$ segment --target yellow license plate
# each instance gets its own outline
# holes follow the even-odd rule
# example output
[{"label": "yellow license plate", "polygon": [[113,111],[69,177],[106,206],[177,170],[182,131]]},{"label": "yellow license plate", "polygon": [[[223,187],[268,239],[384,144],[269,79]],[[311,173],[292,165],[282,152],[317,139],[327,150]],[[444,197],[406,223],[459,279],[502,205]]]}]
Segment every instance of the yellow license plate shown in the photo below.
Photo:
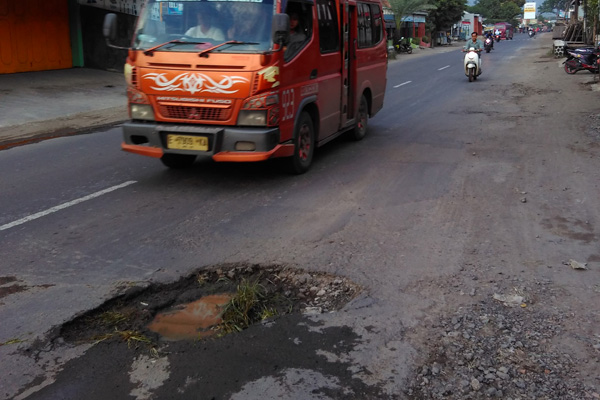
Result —
[{"label": "yellow license plate", "polygon": [[167,147],[170,149],[189,150],[208,151],[209,147],[208,137],[190,136],[167,134]]}]

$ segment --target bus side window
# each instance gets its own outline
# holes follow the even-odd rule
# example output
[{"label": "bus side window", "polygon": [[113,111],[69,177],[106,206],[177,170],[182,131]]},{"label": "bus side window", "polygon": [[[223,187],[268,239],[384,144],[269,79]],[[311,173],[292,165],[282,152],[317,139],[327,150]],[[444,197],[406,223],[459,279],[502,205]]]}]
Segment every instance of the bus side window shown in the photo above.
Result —
[{"label": "bus side window", "polygon": [[339,50],[339,36],[337,23],[338,19],[335,1],[331,0],[317,0],[317,8],[319,24],[318,23],[319,29],[320,47],[321,53],[329,53]]},{"label": "bus side window", "polygon": [[358,19],[358,47],[361,48],[371,47],[379,43],[383,38],[382,25],[383,27],[381,12],[379,6],[374,4],[357,3]]},{"label": "bus side window", "polygon": [[286,12],[290,17],[290,41],[286,47],[284,55],[284,60],[287,62],[294,58],[308,42],[312,35],[312,8],[309,4],[296,2],[289,2],[286,8]]}]

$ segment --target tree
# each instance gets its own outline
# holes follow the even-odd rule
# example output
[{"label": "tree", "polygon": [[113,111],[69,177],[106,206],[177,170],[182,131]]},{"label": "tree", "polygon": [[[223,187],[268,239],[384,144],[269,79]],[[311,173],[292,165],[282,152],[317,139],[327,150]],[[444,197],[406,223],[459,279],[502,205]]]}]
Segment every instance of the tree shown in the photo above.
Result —
[{"label": "tree", "polygon": [[555,13],[558,17],[559,11],[563,11],[567,8],[568,0],[545,0],[537,9],[538,13],[544,13],[548,12]]},{"label": "tree", "polygon": [[391,8],[394,13],[397,27],[400,28],[405,18],[409,16],[415,12],[422,11],[427,11],[431,10],[435,8],[434,0],[389,0]]},{"label": "tree", "polygon": [[482,15],[486,20],[486,22],[494,23],[495,22],[508,22],[516,26],[515,16],[522,14],[522,10],[521,8],[524,4],[526,0],[516,0],[514,1],[510,0],[506,1],[496,0],[479,0],[476,4],[468,8],[470,12]]},{"label": "tree", "polygon": [[[429,11],[427,19],[430,25],[433,37],[437,37],[437,33],[448,29],[455,23],[460,20],[467,7],[466,0],[436,0],[435,3],[436,8]],[[436,42],[432,40],[432,44]]]}]

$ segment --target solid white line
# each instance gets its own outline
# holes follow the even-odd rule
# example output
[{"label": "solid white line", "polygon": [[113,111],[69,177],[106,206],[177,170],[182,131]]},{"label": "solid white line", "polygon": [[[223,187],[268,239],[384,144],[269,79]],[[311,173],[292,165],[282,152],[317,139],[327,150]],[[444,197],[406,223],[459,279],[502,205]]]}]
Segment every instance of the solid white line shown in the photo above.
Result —
[{"label": "solid white line", "polygon": [[136,183],[136,181],[128,181],[118,185],[114,186],[68,202],[51,208],[47,210],[36,213],[13,222],[0,226],[0,231],[8,229],[19,225],[39,218],[55,212],[69,207],[103,195],[116,190],[123,188],[132,184]]},{"label": "solid white line", "polygon": [[438,69],[438,71],[440,71],[450,67],[450,65],[446,65],[448,66],[445,66],[441,68]]},{"label": "solid white line", "polygon": [[392,87],[397,88],[404,85],[411,83],[413,81],[407,81],[405,82],[395,86]]}]

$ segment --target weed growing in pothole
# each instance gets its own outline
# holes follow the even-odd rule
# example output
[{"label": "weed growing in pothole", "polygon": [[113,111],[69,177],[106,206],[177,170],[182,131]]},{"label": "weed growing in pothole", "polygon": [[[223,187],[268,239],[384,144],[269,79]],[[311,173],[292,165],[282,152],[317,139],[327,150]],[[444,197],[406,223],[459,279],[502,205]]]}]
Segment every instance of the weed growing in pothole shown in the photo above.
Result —
[{"label": "weed growing in pothole", "polygon": [[101,335],[92,338],[95,344],[111,339],[115,338],[120,341],[126,343],[130,349],[134,344],[136,348],[138,344],[145,344],[153,346],[153,341],[149,338],[140,332],[136,331],[129,330],[119,331],[115,330],[115,332]]},{"label": "weed growing in pothole", "polygon": [[237,286],[236,292],[225,306],[221,315],[222,323],[215,329],[224,334],[242,331],[255,322],[277,315],[277,311],[269,307],[269,297],[265,288],[257,282],[253,282],[243,279],[241,283]]}]

